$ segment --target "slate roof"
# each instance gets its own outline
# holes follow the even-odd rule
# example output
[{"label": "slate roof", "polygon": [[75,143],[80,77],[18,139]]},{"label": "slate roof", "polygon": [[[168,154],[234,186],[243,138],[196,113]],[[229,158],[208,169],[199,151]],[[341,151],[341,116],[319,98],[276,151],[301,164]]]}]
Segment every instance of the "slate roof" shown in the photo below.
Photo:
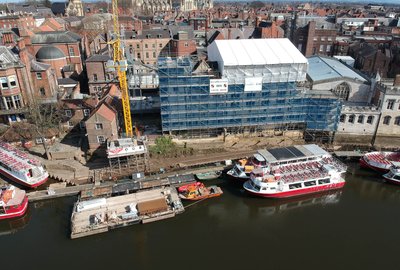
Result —
[{"label": "slate roof", "polygon": [[95,54],[97,55],[93,55],[86,60],[86,62],[108,62],[106,61],[111,60],[111,57],[108,55],[101,55]]},{"label": "slate roof", "polygon": [[4,46],[0,46],[0,68],[5,68],[15,66],[22,66],[22,64],[17,56],[11,52],[11,50]]},{"label": "slate roof", "polygon": [[78,34],[68,31],[55,31],[51,32],[39,32],[34,35],[31,39],[32,44],[43,44],[62,43],[75,43],[81,40],[81,38]]},{"label": "slate roof", "polygon": [[56,59],[65,58],[65,56],[63,52],[58,48],[53,46],[44,46],[40,48],[36,54],[36,58],[38,59],[45,60],[49,60]]},{"label": "slate roof", "polygon": [[44,71],[48,70],[51,66],[50,64],[42,63],[35,60],[32,60],[31,63],[31,71],[37,72]]}]

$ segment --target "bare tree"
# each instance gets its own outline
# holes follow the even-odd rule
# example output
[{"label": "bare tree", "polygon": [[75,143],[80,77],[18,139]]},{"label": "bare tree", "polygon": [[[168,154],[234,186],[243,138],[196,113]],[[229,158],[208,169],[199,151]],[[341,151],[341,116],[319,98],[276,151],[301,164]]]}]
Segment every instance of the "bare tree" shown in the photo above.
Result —
[{"label": "bare tree", "polygon": [[32,124],[33,132],[37,137],[41,139],[45,152],[47,159],[51,159],[49,152],[48,147],[46,140],[46,134],[48,134],[55,130],[59,130],[62,118],[61,113],[61,109],[58,103],[41,103],[38,98],[34,98],[27,107],[26,120],[27,118],[28,123]]}]

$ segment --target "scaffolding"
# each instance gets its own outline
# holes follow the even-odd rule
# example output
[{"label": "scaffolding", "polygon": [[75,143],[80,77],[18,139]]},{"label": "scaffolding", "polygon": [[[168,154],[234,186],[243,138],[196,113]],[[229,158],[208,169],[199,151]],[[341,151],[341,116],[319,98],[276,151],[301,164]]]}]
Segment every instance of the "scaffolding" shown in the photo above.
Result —
[{"label": "scaffolding", "polygon": [[146,137],[139,138],[141,139],[127,138],[119,139],[112,141],[107,142],[107,155],[109,162],[110,173],[112,178],[117,178],[133,174],[134,173],[145,173],[149,172],[150,168],[149,163],[149,156],[146,144]]}]

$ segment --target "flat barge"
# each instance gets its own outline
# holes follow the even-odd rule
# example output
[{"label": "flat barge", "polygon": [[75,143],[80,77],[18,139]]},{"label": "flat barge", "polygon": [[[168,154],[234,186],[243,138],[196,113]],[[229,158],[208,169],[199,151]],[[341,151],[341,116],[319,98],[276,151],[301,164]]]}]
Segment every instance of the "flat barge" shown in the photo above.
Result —
[{"label": "flat barge", "polygon": [[109,231],[113,229],[140,223],[147,223],[174,217],[175,215],[183,212],[184,208],[175,188],[169,187],[142,191],[135,193],[105,198],[97,198],[86,200],[79,199],[74,205],[73,212],[71,216],[71,239],[74,239]]}]

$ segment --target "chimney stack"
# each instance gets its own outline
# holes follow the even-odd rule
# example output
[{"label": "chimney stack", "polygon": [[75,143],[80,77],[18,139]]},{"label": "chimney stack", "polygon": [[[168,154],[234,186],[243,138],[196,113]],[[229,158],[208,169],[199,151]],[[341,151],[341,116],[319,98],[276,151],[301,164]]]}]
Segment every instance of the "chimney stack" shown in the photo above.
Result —
[{"label": "chimney stack", "polygon": [[398,74],[395,76],[394,85],[395,86],[400,86],[400,74]]}]

